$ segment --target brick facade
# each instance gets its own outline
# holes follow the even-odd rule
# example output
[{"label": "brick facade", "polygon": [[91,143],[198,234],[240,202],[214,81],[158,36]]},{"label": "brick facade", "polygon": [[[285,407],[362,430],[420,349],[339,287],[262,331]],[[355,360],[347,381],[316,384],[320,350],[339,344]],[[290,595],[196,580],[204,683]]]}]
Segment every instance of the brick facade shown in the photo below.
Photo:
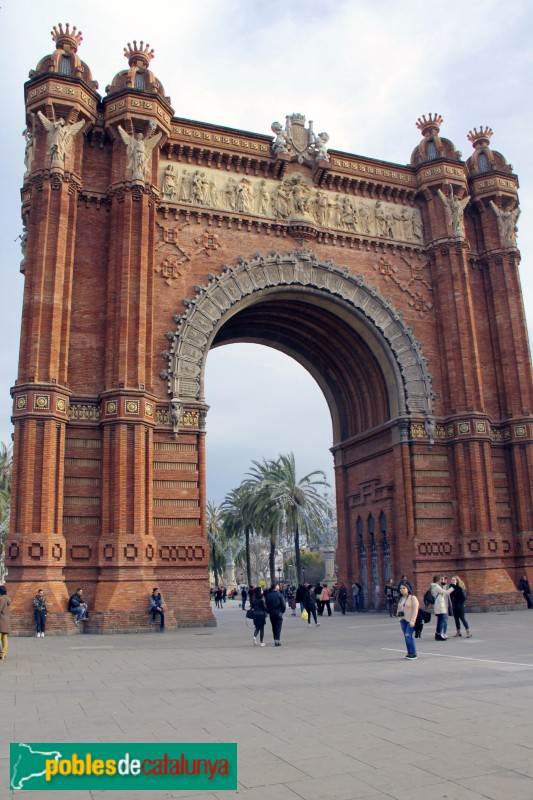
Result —
[{"label": "brick facade", "polygon": [[[434,572],[459,573],[468,584],[471,608],[520,604],[515,581],[533,565],[533,434],[531,365],[519,280],[515,232],[518,181],[501,154],[491,150],[488,129],[472,132],[473,155],[464,163],[450,141],[440,138],[440,117],[419,120],[423,138],[406,166],[326,150],[297,114],[276,138],[179,119],[149,65],[153,54],[141,44],[126,52],[130,68],[118,74],[101,98],[77,50],[80,38],[73,31],[55,31],[56,53],[42,59],[25,86],[29,138],[21,206],[27,237],[24,265],[25,285],[18,379],[13,389],[15,438],[11,527],[6,556],[18,628],[28,630],[31,619],[22,611],[43,583],[61,629],[68,595],[82,585],[92,607],[92,630],[143,629],[141,610],[154,584],[167,600],[169,626],[214,624],[209,602],[205,501],[205,403],[202,373],[209,348],[230,341],[254,341],[278,347],[306,365],[324,391],[333,419],[339,538],[339,580],[362,579],[368,605],[379,605],[386,577],[409,573],[422,594]],[[61,117],[71,129],[66,145],[52,127]]]}]

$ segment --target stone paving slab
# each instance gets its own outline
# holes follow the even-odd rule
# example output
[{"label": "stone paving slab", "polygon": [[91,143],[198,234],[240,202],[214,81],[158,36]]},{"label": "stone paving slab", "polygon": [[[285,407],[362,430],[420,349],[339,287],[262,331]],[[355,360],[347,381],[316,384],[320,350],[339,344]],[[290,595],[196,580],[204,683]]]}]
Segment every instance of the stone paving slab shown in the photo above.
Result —
[{"label": "stone paving slab", "polygon": [[435,642],[432,623],[425,628],[417,661],[406,661],[399,622],[378,614],[332,615],[315,628],[290,615],[284,622],[281,648],[274,648],[269,630],[265,649],[252,646],[252,631],[237,603],[228,602],[223,611],[215,611],[220,625],[215,629],[106,636],[11,638],[8,658],[0,664],[0,800],[17,796],[29,800],[50,800],[52,792],[11,793],[8,788],[8,758],[10,741],[151,742],[238,742],[239,780],[238,792],[137,791],[77,791],[72,800],[120,800],[190,798],[217,800],[532,800],[533,784],[533,614],[526,611],[469,615],[474,637]]}]

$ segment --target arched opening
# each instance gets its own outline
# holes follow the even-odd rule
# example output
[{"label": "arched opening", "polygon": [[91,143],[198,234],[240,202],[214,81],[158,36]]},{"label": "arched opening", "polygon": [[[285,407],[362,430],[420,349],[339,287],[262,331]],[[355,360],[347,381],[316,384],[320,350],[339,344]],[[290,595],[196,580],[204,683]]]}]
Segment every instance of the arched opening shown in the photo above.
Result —
[{"label": "arched opening", "polygon": [[206,482],[208,499],[218,505],[229,491],[241,482],[253,459],[274,458],[280,453],[294,452],[299,472],[305,474],[317,469],[323,470],[331,487],[330,494],[334,494],[333,458],[330,449],[332,445],[332,425],[328,407],[320,388],[308,371],[294,360],[274,348],[250,343],[234,343],[210,349],[207,360],[205,382],[205,389],[210,408],[207,419],[206,456]]},{"label": "arched opening", "polygon": [[256,256],[250,261],[241,259],[236,267],[224,267],[220,275],[211,274],[207,286],[196,286],[196,299],[183,301],[187,312],[174,318],[177,325],[168,357],[170,369],[161,374],[167,378],[174,416],[174,430],[179,432],[178,411],[188,406],[201,409],[211,402],[205,388],[205,369],[209,350],[229,344],[246,342],[274,348],[292,357],[314,377],[326,400],[332,422],[337,508],[339,581],[360,583],[365,607],[381,607],[386,577],[394,567],[398,538],[411,529],[412,488],[408,450],[409,427],[413,422],[431,431],[433,398],[427,364],[412,333],[391,305],[360,277],[338,268],[331,262],[321,263],[309,250],[281,255]]}]

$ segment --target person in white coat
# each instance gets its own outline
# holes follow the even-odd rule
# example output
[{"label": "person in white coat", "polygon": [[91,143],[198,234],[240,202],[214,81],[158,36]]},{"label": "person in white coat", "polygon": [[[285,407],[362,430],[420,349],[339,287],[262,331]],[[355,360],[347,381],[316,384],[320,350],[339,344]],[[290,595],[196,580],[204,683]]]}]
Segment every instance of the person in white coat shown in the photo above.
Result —
[{"label": "person in white coat", "polygon": [[447,577],[443,576],[435,575],[432,582],[430,591],[434,599],[434,611],[437,621],[435,636],[436,641],[443,641],[448,639],[447,633],[448,613],[448,597],[454,590],[453,586],[447,588]]},{"label": "person in white coat", "polygon": [[404,583],[400,583],[399,593],[400,595],[396,615],[400,620],[402,631],[404,635],[407,651],[406,659],[417,659],[417,654],[416,647],[413,636],[416,620],[419,608],[419,602],[416,596],[412,592],[410,586]]}]

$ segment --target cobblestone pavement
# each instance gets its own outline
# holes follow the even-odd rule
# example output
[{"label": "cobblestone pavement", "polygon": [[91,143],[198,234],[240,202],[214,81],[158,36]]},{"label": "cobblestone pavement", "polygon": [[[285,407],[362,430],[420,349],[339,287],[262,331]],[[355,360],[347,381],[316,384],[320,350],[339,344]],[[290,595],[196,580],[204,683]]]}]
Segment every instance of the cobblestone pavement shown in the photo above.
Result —
[{"label": "cobblestone pavement", "polygon": [[[9,741],[44,742],[238,742],[238,792],[74,792],[73,799],[137,800],[191,797],[212,800],[364,800],[532,800],[533,791],[533,614],[526,611],[469,615],[474,637],[435,642],[433,621],[425,628],[417,661],[406,661],[399,623],[382,614],[335,614],[316,628],[286,614],[280,648],[274,648],[269,629],[265,648],[253,647],[252,634],[237,603],[232,601],[216,612],[219,627],[142,635],[11,638],[8,658],[0,664],[0,798],[22,797],[26,800],[50,800],[52,792],[9,792]],[[68,800],[70,793],[60,792],[61,800]]]}]

